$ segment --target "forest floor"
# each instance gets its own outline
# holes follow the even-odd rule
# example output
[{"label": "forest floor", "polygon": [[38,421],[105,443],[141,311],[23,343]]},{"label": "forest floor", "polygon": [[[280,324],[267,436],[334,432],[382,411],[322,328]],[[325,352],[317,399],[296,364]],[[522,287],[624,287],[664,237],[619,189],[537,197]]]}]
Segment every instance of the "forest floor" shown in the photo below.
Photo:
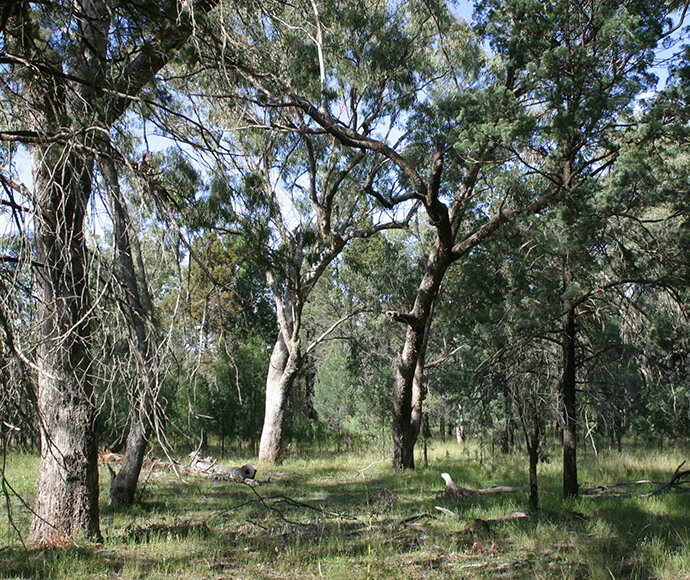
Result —
[{"label": "forest floor", "polygon": [[[493,485],[527,486],[527,461],[522,455],[498,455],[479,461],[475,447],[438,444],[430,450],[428,467],[397,475],[390,470],[390,461],[356,454],[290,460],[278,467],[259,467],[257,486],[190,476],[178,477],[169,470],[147,466],[142,475],[142,489],[135,507],[118,510],[106,504],[109,476],[105,467],[101,472],[103,545],[75,546],[63,550],[41,551],[23,547],[18,532],[26,538],[31,513],[11,491],[8,484],[31,506],[39,462],[35,456],[14,454],[6,457],[4,489],[6,504],[0,517],[0,578],[128,578],[293,579],[325,578],[368,579],[481,578],[502,579],[690,579],[690,494],[669,490],[652,497],[610,495],[563,501],[560,490],[560,463],[557,459],[539,466],[541,510],[529,514],[527,492],[475,496],[467,499],[446,498],[441,473],[448,472],[461,487],[481,488]],[[671,449],[616,452],[580,453],[580,480],[582,487],[645,479],[666,482],[690,450]],[[655,485],[614,489],[638,494],[655,489]],[[241,466],[247,458],[227,458],[219,463]],[[519,512],[528,517],[501,520]]]}]

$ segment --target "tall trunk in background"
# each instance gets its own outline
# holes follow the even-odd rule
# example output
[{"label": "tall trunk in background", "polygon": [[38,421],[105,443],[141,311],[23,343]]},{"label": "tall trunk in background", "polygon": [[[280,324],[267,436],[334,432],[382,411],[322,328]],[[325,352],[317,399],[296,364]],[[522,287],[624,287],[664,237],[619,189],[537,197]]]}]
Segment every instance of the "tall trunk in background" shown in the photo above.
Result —
[{"label": "tall trunk in background", "polygon": [[538,402],[535,397],[530,410],[529,424],[526,433],[526,443],[528,451],[529,461],[529,488],[530,492],[529,497],[530,508],[534,510],[538,509],[539,505],[538,484],[538,474],[537,470],[539,458],[540,430],[540,421],[538,409]]},{"label": "tall trunk in background", "polygon": [[[574,301],[566,297],[563,301],[564,308],[562,340],[562,373],[559,396],[561,424],[563,431],[563,489],[564,497],[577,497],[579,489],[577,471],[577,435],[576,430],[577,422],[576,387],[576,314]],[[564,266],[564,291],[573,281],[573,274],[566,255]]]},{"label": "tall trunk in background", "polygon": [[117,274],[126,293],[127,315],[133,333],[138,375],[137,393],[131,399],[135,401],[130,410],[130,427],[126,442],[126,447],[120,470],[112,479],[110,489],[110,500],[113,505],[130,505],[133,500],[155,417],[155,407],[159,394],[157,350],[152,306],[144,271],[135,269],[130,221],[119,184],[118,175],[111,152],[99,157],[99,166],[104,177],[112,201],[114,233],[118,264]]},{"label": "tall trunk in background", "polygon": [[456,441],[458,445],[463,445],[465,441],[465,430],[464,413],[464,409],[462,403],[458,402],[457,404],[458,410],[458,421],[455,429]]}]

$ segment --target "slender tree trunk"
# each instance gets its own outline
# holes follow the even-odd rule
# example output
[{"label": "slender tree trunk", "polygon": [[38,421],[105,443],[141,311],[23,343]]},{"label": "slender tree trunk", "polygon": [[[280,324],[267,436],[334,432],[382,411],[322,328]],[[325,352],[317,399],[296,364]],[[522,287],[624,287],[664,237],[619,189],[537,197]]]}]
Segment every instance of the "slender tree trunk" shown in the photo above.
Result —
[{"label": "slender tree trunk", "polygon": [[[562,341],[563,361],[562,378],[560,384],[560,412],[563,430],[563,489],[564,497],[577,497],[579,488],[577,470],[577,429],[576,382],[576,317],[575,306],[571,300],[564,300],[565,313],[563,320],[563,332]],[[566,262],[564,273],[564,280],[566,288],[573,280],[572,272]]]},{"label": "slender tree trunk", "polygon": [[537,470],[539,458],[539,445],[540,441],[539,426],[539,420],[536,402],[535,401],[532,409],[528,431],[527,439],[527,444],[529,459],[529,482],[530,494],[529,501],[531,509],[535,510],[539,507],[538,484],[538,477]]},{"label": "slender tree trunk", "polygon": [[56,145],[36,148],[32,151],[34,187],[37,202],[35,222],[38,304],[38,316],[41,326],[41,338],[38,349],[38,412],[41,435],[41,459],[31,534],[32,543],[42,546],[61,546],[71,538],[100,539],[98,497],[97,440],[95,429],[96,406],[93,399],[91,343],[91,322],[88,280],[87,252],[84,236],[84,216],[91,189],[93,163]]},{"label": "slender tree trunk", "polygon": [[126,293],[127,313],[130,325],[134,333],[134,346],[139,374],[139,386],[135,398],[136,404],[130,411],[131,417],[130,428],[127,438],[125,452],[120,470],[112,480],[110,490],[110,500],[113,505],[129,505],[133,502],[154,419],[155,406],[158,394],[157,353],[154,336],[155,332],[147,283],[143,270],[137,272],[133,258],[130,231],[130,221],[123,196],[119,186],[117,171],[112,157],[110,153],[99,158],[99,165],[106,182],[112,200],[115,243],[117,250],[119,269],[118,273]]},{"label": "slender tree trunk", "polygon": [[458,445],[463,445],[465,441],[464,409],[462,403],[457,403],[458,411],[458,422],[456,426],[456,440]]},{"label": "slender tree trunk", "polygon": [[285,420],[285,415],[289,393],[300,367],[300,356],[299,345],[293,343],[289,349],[281,331],[279,333],[271,356],[266,385],[266,397],[264,423],[262,431],[259,449],[259,461],[266,463],[279,463],[281,458]]}]

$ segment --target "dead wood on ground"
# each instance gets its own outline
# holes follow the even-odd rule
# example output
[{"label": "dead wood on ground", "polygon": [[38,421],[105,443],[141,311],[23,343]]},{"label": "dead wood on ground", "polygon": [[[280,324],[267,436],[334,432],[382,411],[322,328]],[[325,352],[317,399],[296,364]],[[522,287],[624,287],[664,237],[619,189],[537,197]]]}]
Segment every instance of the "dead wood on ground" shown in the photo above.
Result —
[{"label": "dead wood on ground", "polygon": [[247,464],[240,467],[232,467],[219,465],[216,460],[210,457],[202,458],[198,451],[195,451],[190,454],[190,465],[185,467],[183,471],[189,474],[218,479],[224,479],[246,483],[252,485],[257,483],[255,479],[256,469],[251,465]]},{"label": "dead wood on ground", "polygon": [[[608,484],[602,484],[586,488],[582,488],[580,492],[582,496],[595,498],[604,496],[625,497],[652,497],[671,489],[682,492],[686,492],[690,491],[690,480],[687,479],[690,474],[690,470],[681,470],[686,462],[684,461],[678,465],[669,480],[665,482],[660,482],[646,479]],[[636,493],[620,488],[638,486],[640,485],[654,485],[658,486],[651,491],[644,493]]]},{"label": "dead wood on ground", "polygon": [[524,491],[528,491],[528,488],[524,487],[500,486],[496,486],[480,489],[473,489],[461,487],[456,484],[448,473],[442,473],[441,476],[445,481],[446,487],[444,494],[449,497],[464,499],[478,495],[485,495],[503,493],[510,493]]}]

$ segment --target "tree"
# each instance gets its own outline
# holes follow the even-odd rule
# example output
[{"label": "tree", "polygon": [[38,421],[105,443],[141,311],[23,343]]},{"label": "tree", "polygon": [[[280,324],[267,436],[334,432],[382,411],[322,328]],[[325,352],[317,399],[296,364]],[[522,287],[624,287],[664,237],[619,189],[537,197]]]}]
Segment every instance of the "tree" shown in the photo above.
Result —
[{"label": "tree", "polygon": [[252,9],[219,22],[220,29],[210,43],[206,62],[215,75],[199,80],[210,94],[216,126],[242,128],[222,135],[216,157],[224,181],[235,191],[234,214],[225,226],[227,232],[240,230],[255,242],[255,260],[264,263],[278,322],[278,333],[272,353],[266,385],[266,409],[259,453],[260,461],[275,462],[280,459],[288,395],[310,346],[302,348],[302,312],[320,277],[351,240],[370,237],[383,230],[402,227],[414,209],[408,206],[396,212],[392,208],[411,199],[382,158],[363,149],[358,151],[313,124],[308,113],[286,103],[281,95],[267,95],[261,79],[288,79],[296,89],[316,100],[322,110],[338,111],[343,126],[369,133],[392,132],[405,112],[414,81],[403,53],[391,66],[390,55],[401,50],[400,41],[411,51],[413,36],[400,30],[408,10],[402,6],[394,13],[380,3],[357,6],[338,4],[263,2],[258,12]]},{"label": "tree", "polygon": [[41,462],[31,535],[35,545],[61,545],[72,538],[100,539],[98,499],[97,438],[94,428],[96,409],[93,399],[93,362],[90,350],[93,329],[92,304],[89,289],[89,262],[84,223],[95,176],[94,160],[98,151],[107,152],[109,130],[124,114],[133,100],[192,34],[194,21],[213,8],[215,0],[205,0],[182,6],[176,2],[163,3],[150,10],[131,3],[82,0],[73,4],[57,1],[38,4],[17,1],[3,9],[2,60],[8,78],[3,87],[3,98],[15,114],[2,131],[2,139],[26,143],[32,158],[34,226],[38,304],[41,337],[37,354],[38,378],[38,410],[41,433]]}]

